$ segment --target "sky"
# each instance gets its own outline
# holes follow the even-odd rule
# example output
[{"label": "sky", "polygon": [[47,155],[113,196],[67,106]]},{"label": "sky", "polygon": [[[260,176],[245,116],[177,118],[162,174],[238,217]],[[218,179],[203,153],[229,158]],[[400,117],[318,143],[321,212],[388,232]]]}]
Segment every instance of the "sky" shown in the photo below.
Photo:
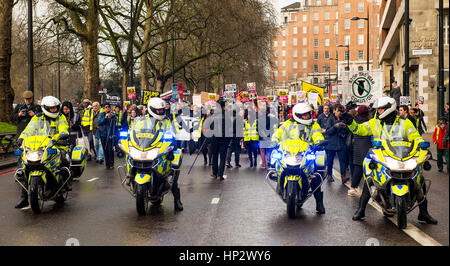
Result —
[{"label": "sky", "polygon": [[281,13],[280,15],[281,8],[282,8],[296,2],[298,2],[298,0],[270,0],[273,4],[278,17],[277,16],[277,21],[280,21],[280,19]]}]

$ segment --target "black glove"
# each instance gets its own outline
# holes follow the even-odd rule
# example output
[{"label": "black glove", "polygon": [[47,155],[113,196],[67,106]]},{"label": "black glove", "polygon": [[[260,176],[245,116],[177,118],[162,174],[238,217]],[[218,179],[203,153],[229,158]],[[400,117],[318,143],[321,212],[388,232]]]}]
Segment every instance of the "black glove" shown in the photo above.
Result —
[{"label": "black glove", "polygon": [[351,115],[347,112],[342,115],[342,119],[346,125],[351,125],[353,123],[353,119],[354,120],[352,115]]},{"label": "black glove", "polygon": [[347,112],[353,109],[356,109],[358,106],[356,102],[352,101],[351,101],[347,103],[345,107]]}]

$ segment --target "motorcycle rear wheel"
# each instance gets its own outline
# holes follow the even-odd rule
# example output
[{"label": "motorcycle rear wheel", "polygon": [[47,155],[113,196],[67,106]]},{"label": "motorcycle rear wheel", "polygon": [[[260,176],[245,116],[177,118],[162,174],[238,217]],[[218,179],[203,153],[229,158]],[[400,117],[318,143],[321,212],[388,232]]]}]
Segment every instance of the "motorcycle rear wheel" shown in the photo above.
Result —
[{"label": "motorcycle rear wheel", "polygon": [[30,182],[30,202],[31,208],[34,214],[39,214],[42,212],[44,205],[44,184],[40,176],[33,176]]}]

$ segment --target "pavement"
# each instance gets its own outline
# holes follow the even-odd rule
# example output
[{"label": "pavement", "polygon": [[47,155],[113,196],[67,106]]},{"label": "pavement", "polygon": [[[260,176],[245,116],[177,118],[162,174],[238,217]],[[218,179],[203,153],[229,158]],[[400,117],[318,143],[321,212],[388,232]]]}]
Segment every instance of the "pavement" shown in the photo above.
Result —
[{"label": "pavement", "polygon": [[[56,208],[53,202],[46,202],[44,213],[37,215],[32,214],[31,209],[18,210],[13,207],[19,198],[19,188],[13,181],[12,173],[8,173],[11,169],[0,171],[0,245],[36,245],[61,246],[74,241],[80,245],[133,246],[170,246],[175,245],[198,246],[350,246],[362,246],[374,242],[382,246],[420,246],[422,242],[417,240],[402,230],[372,207],[368,207],[365,221],[359,222],[352,221],[351,217],[357,208],[359,198],[346,196],[348,188],[337,181],[333,183],[325,182],[323,186],[326,215],[316,215],[314,198],[310,198],[304,205],[296,219],[288,219],[286,211],[286,206],[265,182],[265,170],[260,168],[248,168],[249,163],[247,157],[243,153],[241,162],[242,168],[225,169],[226,180],[221,181],[210,178],[210,167],[203,167],[202,160],[198,160],[191,173],[186,175],[195,156],[186,154],[183,160],[183,167],[179,181],[184,211],[176,213],[173,208],[173,198],[171,194],[166,195],[162,207],[152,208],[150,214],[142,217],[137,214],[134,199],[121,186],[116,170],[105,170],[104,166],[89,161],[85,172],[79,181],[73,183],[73,190],[63,208]],[[433,168],[427,175],[433,182],[429,197],[429,211],[439,221],[438,225],[424,225],[417,222],[417,209],[408,215],[408,221],[421,232],[427,235],[441,245],[449,245],[449,215],[448,173],[438,173],[433,161]],[[116,158],[116,167],[120,164],[120,160]]]}]

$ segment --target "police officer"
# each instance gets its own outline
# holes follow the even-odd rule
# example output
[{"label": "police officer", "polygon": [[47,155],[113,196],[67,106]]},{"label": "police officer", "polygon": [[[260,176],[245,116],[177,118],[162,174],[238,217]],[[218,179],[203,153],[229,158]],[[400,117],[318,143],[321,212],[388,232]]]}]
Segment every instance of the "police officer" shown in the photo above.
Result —
[{"label": "police officer", "polygon": [[[283,123],[276,131],[271,140],[279,144],[283,141],[290,139],[300,139],[306,142],[317,144],[324,140],[324,136],[322,134],[322,130],[319,124],[313,121],[312,108],[308,104],[302,103],[297,103],[292,110],[292,118]],[[320,187],[313,193],[316,200],[316,211],[320,214],[324,214],[325,210],[323,202],[323,192]],[[311,183],[311,189],[315,190],[320,184],[319,178],[312,178]],[[284,176],[282,176],[280,180],[280,184],[284,184]]]},{"label": "police officer", "polygon": [[[57,141],[60,137],[64,135],[69,136],[68,128],[69,128],[67,121],[64,115],[60,113],[60,107],[61,103],[58,99],[52,96],[47,96],[42,99],[41,105],[42,107],[42,112],[35,115],[27,126],[23,131],[18,139],[19,146],[23,142],[24,138],[32,134],[38,130],[43,129],[41,128],[37,129],[36,128],[38,120],[44,121],[48,123],[51,129],[47,132],[52,136],[52,141]],[[68,146],[57,146],[61,153],[62,166],[68,167],[70,164],[68,157],[67,159]],[[28,199],[28,195],[26,190],[22,188],[21,198],[15,208],[23,208],[29,205]],[[67,190],[70,191],[71,189],[69,182],[66,182]],[[63,175],[64,181],[69,177],[64,175]],[[25,181],[25,186],[27,186],[26,179]],[[47,128],[43,128],[45,130],[49,130]],[[65,170],[61,172],[66,173]]]},{"label": "police officer", "polygon": [[[172,125],[172,123],[166,115],[165,108],[165,101],[158,97],[155,97],[150,99],[147,105],[148,117],[152,117],[152,118],[156,119],[156,125],[155,123],[156,130],[163,128],[172,132],[173,130],[174,136],[178,129]],[[176,211],[183,211],[183,206],[181,200],[180,190],[178,186],[178,180],[180,171],[175,171],[175,175],[173,179],[172,192],[174,199],[174,207]]]},{"label": "police officer", "polygon": [[[386,96],[377,100],[373,107],[377,110],[377,117],[370,120],[364,123],[359,124],[354,121],[352,116],[347,113],[343,115],[343,120],[348,126],[348,127],[354,134],[362,136],[372,136],[376,139],[380,139],[382,137],[390,137],[389,134],[394,134],[397,132],[386,132],[381,130],[386,124],[393,127],[397,125],[404,132],[398,132],[407,137],[409,141],[423,142],[424,141],[410,120],[406,119],[401,119],[397,114],[397,104],[395,99]],[[364,183],[363,191],[360,200],[358,209],[351,219],[355,220],[362,220],[365,216],[365,208],[371,196],[366,183]],[[437,222],[434,218],[430,216],[427,210],[427,200],[426,197],[419,206],[419,212],[418,221],[430,224],[437,224]],[[425,194],[426,186],[424,182],[422,187]],[[422,199],[418,199],[419,203]]]}]

